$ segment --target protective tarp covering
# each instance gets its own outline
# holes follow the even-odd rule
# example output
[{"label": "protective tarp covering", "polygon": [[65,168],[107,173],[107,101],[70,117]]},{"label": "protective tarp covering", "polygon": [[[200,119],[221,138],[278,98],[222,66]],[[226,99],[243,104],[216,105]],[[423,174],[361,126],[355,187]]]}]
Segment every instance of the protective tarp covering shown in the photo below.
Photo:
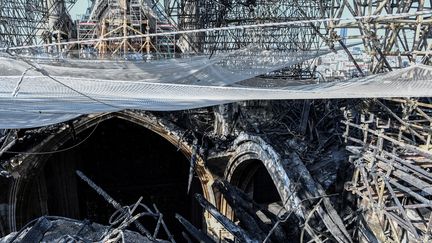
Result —
[{"label": "protective tarp covering", "polygon": [[208,85],[216,86],[229,85],[240,81],[245,80],[276,70],[296,64],[301,63],[309,59],[331,53],[327,50],[305,51],[268,51],[250,47],[227,54],[220,54],[210,58],[207,56],[196,56],[147,62],[141,61],[129,62],[125,61],[60,59],[44,58],[35,59],[31,57],[26,58],[27,63],[16,59],[11,61],[9,57],[0,58],[0,75],[5,76],[20,76],[25,72],[25,77],[34,76],[44,76],[41,72],[30,69],[29,61],[38,68],[44,70],[52,76],[119,81],[130,81],[183,84]]},{"label": "protective tarp covering", "polygon": [[157,110],[178,110],[202,107],[237,101],[250,100],[305,99],[347,98],[396,97],[425,97],[432,96],[432,67],[417,65],[388,73],[344,81],[325,83],[314,83],[310,84],[287,81],[266,85],[265,79],[250,79],[252,78],[310,58],[323,53],[316,52],[286,53],[248,50],[247,52],[241,51],[233,55],[227,55],[210,59],[206,57],[194,57],[178,60],[171,60],[146,63],[118,62],[108,62],[33,60],[22,60],[14,58],[0,57],[0,129],[37,127],[62,122],[84,114],[116,111],[126,109]]}]

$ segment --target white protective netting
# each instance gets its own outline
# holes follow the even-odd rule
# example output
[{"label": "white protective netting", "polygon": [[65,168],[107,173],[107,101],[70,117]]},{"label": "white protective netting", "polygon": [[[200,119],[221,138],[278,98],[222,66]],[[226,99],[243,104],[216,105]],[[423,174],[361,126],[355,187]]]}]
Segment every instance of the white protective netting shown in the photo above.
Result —
[{"label": "white protective netting", "polygon": [[432,68],[428,66],[418,65],[384,74],[344,81],[316,84],[291,84],[287,82],[282,85],[253,85],[258,79],[249,85],[236,83],[327,53],[322,51],[286,52],[276,52],[248,49],[231,54],[210,59],[206,57],[195,57],[146,63],[102,61],[40,60],[24,61],[14,58],[0,57],[0,129],[37,127],[62,122],[84,114],[116,111],[126,109],[157,110],[179,110],[196,108],[237,101],[252,100],[303,99],[395,97],[425,97],[432,96]]},{"label": "white protective netting", "polygon": [[[62,59],[38,58],[40,59],[28,58],[39,67],[45,70],[52,76],[71,77],[88,79],[113,80],[184,84],[209,85],[226,86],[234,83],[252,78],[279,69],[303,62],[310,59],[330,53],[328,50],[302,51],[267,51],[250,47],[227,54],[220,54],[211,58],[207,56],[196,56],[147,62],[141,61],[128,62],[124,61],[84,60]],[[6,57],[0,60],[0,75],[19,76],[29,68],[28,63],[17,60],[10,61],[10,58]],[[25,76],[43,76],[40,72],[29,70]]]}]

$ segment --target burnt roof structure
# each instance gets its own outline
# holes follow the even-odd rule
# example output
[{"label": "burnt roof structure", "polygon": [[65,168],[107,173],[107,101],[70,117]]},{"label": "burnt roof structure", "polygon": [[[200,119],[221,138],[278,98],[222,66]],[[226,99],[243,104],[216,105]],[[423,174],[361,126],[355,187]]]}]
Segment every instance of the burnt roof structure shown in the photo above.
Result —
[{"label": "burnt roof structure", "polygon": [[[432,120],[430,51],[431,2],[422,1],[364,1],[182,0],[94,0],[83,17],[73,22],[67,10],[76,2],[59,0],[0,1],[0,93],[0,231],[1,241],[26,242],[57,239],[79,242],[103,240],[110,242],[146,241],[163,242],[429,242],[432,237],[432,131]],[[320,72],[326,57],[343,74],[344,81]]]}]

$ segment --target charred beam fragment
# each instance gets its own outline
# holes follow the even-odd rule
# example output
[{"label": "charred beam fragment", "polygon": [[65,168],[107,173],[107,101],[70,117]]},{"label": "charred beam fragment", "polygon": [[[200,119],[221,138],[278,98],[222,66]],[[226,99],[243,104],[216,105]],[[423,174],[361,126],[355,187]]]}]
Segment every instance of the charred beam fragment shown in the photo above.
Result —
[{"label": "charred beam fragment", "polygon": [[206,210],[219,222],[232,234],[239,240],[242,242],[249,243],[258,243],[259,241],[250,236],[245,230],[235,224],[230,220],[220,213],[217,208],[207,201],[203,196],[199,194],[195,194],[196,199],[202,207]]},{"label": "charred beam fragment", "polygon": [[193,242],[191,238],[184,232],[182,232],[182,235],[184,239],[185,239],[187,243],[192,243]]},{"label": "charred beam fragment", "polygon": [[250,235],[257,239],[261,242],[265,239],[266,235],[265,231],[262,229],[264,226],[260,220],[256,217],[253,216],[247,212],[241,207],[239,207],[232,203],[232,200],[230,204],[234,211],[236,216],[239,220],[241,224]]},{"label": "charred beam fragment", "polygon": [[[187,220],[180,215],[178,214],[175,215],[175,216],[177,220],[181,223],[188,232],[190,234],[199,242],[202,243],[214,243],[215,241],[211,239],[208,235],[204,233],[200,230],[198,229],[194,226]],[[185,235],[187,234],[182,234]]]},{"label": "charred beam fragment", "polygon": [[28,243],[39,242],[43,239],[44,235],[52,226],[52,222],[47,219],[48,218],[42,217],[37,220],[37,221],[33,227],[29,230],[20,242],[23,243]]},{"label": "charred beam fragment", "polygon": [[291,178],[299,178],[299,182],[302,186],[302,194],[303,200],[307,200],[311,198],[323,198],[322,205],[319,205],[316,210],[316,214],[320,217],[323,223],[331,234],[334,239],[338,242],[353,242],[350,235],[347,230],[344,224],[342,219],[336,211],[327,195],[320,185],[317,183],[315,181],[297,153],[291,153],[289,164],[286,164],[286,170]]},{"label": "charred beam fragment", "polygon": [[[76,171],[76,172],[78,176],[92,188],[100,195],[117,210],[122,210],[122,206],[107,193],[101,188],[98,186],[91,180],[79,170]],[[150,239],[154,239],[152,235],[143,225],[136,221],[133,221],[134,225],[137,227],[140,232],[144,234]]]},{"label": "charred beam fragment", "polygon": [[[242,224],[246,227],[249,232],[254,231],[260,235],[260,239],[265,239],[267,234],[271,231],[271,227],[263,222],[257,215],[258,211],[262,212],[265,216],[269,218],[272,224],[276,224],[277,220],[275,216],[267,210],[262,208],[240,190],[231,185],[227,182],[219,179],[214,182],[213,187],[217,188],[223,195],[233,210],[234,210],[235,214]],[[288,238],[285,233],[283,229],[278,223],[273,231],[271,239],[277,242],[287,242]],[[299,223],[293,222],[292,226],[298,231],[298,227]],[[261,234],[261,232],[265,232],[265,234]],[[295,217],[290,217],[291,220]]]}]

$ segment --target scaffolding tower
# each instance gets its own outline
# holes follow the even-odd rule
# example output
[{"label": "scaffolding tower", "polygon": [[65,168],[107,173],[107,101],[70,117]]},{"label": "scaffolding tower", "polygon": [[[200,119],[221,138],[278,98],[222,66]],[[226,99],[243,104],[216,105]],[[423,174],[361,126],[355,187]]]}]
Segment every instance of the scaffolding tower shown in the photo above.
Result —
[{"label": "scaffolding tower", "polygon": [[[365,107],[360,114],[352,114],[347,111],[344,136],[348,145],[347,150],[351,153],[350,160],[354,169],[353,179],[346,184],[346,189],[356,196],[362,228],[359,232],[360,239],[365,242],[430,242],[432,223],[431,197],[432,177],[430,172],[431,164],[431,115],[432,107],[430,98],[364,100]],[[431,65],[430,55],[432,50],[431,37],[431,13],[432,7],[430,1],[396,1],[392,0],[374,1],[351,1],[335,0],[323,4],[320,12],[322,18],[345,18],[364,17],[364,19],[326,22],[315,30],[331,49],[335,43],[362,41],[364,51],[370,59],[369,72],[373,74],[390,71],[404,67],[409,64],[422,64]],[[348,40],[337,34],[341,28],[349,31]],[[359,68],[347,47],[345,51],[353,64]],[[407,73],[415,80],[416,74]],[[397,17],[388,18],[392,15],[400,15]],[[420,11],[425,11],[420,14],[414,14]]]},{"label": "scaffolding tower", "polygon": [[[177,47],[175,36],[170,35],[151,38],[143,36],[148,33],[152,33],[171,32],[175,30],[172,23],[168,22],[162,14],[161,10],[149,0],[109,0],[105,1],[94,1],[87,16],[78,22],[77,26],[78,30],[78,40],[89,40],[79,48],[93,48],[100,58],[106,58],[122,56],[122,57],[145,56],[149,58],[157,57],[170,58],[175,56],[179,51]],[[133,35],[140,35],[144,37],[137,38],[128,38]],[[104,38],[111,38],[113,37],[117,38],[114,40],[104,40]]]},{"label": "scaffolding tower", "polygon": [[68,40],[72,37],[72,21],[68,12],[77,0],[0,0],[0,46],[6,47],[21,46],[45,43],[50,43],[59,41]]},{"label": "scaffolding tower", "polygon": [[[412,63],[416,63],[431,64],[430,57],[432,46],[430,41],[431,35],[431,19],[430,14],[422,14],[406,16],[402,16],[395,18],[388,18],[389,15],[396,14],[412,14],[418,11],[432,11],[431,1],[398,1],[392,0],[374,1],[370,0],[362,1],[349,1],[337,0],[335,1],[324,1],[320,10],[322,18],[347,18],[375,16],[369,19],[346,21],[332,21],[327,23],[323,23],[322,28],[315,28],[316,32],[328,43],[330,47],[335,43],[345,41],[337,33],[339,29],[346,29],[350,32],[349,36],[350,40],[362,41],[365,52],[370,56],[371,64],[368,70],[372,73],[384,72],[403,67],[405,62]],[[351,60],[355,63],[355,59]]]},{"label": "scaffolding tower", "polygon": [[48,16],[48,9],[45,1],[41,0],[0,0],[0,46],[5,47],[27,45],[38,43],[37,36],[41,36],[46,27],[47,21],[46,16]]},{"label": "scaffolding tower", "polygon": [[[308,18],[317,18],[319,15],[319,1],[299,1],[295,4],[291,1],[286,0],[278,1],[258,0],[234,1],[230,0],[218,1],[192,0],[184,0],[177,4],[177,9],[173,10],[172,3],[169,12],[178,22],[180,29],[196,29],[209,28],[278,22],[294,21],[306,19],[298,10],[299,7],[306,13]],[[232,51],[253,44],[261,48],[277,50],[307,50],[318,47],[319,40],[310,26],[293,26],[289,28],[285,27],[277,27],[258,29],[242,29],[202,33],[189,37],[189,41],[194,47],[202,52]]]}]

